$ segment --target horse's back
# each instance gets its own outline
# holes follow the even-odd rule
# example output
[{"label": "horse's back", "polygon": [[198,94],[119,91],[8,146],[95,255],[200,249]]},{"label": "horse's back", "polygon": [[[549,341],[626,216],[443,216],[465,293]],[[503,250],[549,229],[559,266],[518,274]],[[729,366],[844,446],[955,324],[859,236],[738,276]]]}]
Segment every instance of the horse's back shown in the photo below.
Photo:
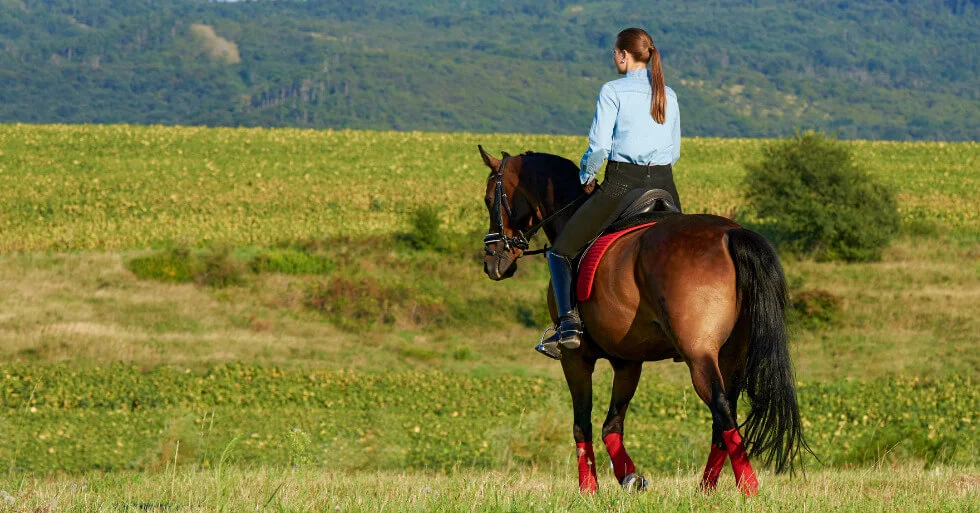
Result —
[{"label": "horse's back", "polygon": [[724,325],[734,314],[734,269],[724,243],[725,232],[739,226],[724,217],[708,215],[670,215],[658,220],[657,224],[622,237],[611,245],[596,270],[592,299],[579,305],[585,324],[596,343],[609,354],[623,359],[650,361],[679,357],[675,342],[678,328],[682,331],[698,322],[691,316],[697,316],[707,308],[719,311]]}]

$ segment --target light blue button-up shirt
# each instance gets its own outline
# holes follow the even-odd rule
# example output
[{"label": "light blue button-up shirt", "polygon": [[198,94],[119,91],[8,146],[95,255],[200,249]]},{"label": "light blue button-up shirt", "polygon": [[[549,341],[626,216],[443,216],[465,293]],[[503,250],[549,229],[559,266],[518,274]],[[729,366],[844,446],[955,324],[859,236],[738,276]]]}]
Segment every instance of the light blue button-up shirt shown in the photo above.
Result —
[{"label": "light blue button-up shirt", "polygon": [[593,179],[606,159],[642,165],[672,165],[679,159],[681,145],[679,111],[676,93],[666,86],[666,111],[665,123],[659,125],[650,113],[652,96],[648,69],[630,70],[624,78],[605,83],[600,91],[595,115],[589,134],[589,147],[583,156],[580,165],[580,179],[584,185]]}]

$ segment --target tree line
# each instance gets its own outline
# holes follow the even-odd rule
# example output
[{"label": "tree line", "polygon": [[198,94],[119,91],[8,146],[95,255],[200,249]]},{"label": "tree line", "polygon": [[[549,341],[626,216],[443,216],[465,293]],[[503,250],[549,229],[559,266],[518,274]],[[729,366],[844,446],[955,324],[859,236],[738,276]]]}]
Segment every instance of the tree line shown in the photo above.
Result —
[{"label": "tree line", "polygon": [[654,37],[663,57],[668,85],[679,93],[685,134],[711,136],[779,136],[801,127],[838,132],[842,138],[976,140],[980,129],[980,0],[872,1],[819,1],[788,5],[774,0],[629,3],[552,0],[424,0],[408,3],[391,0],[369,2],[261,0],[242,2],[211,2],[203,0],[0,0],[0,121],[184,124],[370,128],[374,129],[560,133],[584,133],[588,129],[600,83],[615,78],[610,51],[619,29],[634,25],[646,28]]}]

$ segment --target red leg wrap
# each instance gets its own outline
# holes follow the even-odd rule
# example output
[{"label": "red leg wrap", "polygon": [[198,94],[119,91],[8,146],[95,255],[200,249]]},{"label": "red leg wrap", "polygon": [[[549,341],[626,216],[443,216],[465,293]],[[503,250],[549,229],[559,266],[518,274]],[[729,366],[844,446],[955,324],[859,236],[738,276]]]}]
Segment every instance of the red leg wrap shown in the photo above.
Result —
[{"label": "red leg wrap", "polygon": [[609,433],[603,440],[613,466],[614,474],[619,482],[627,475],[635,472],[635,467],[633,462],[626,451],[622,441],[622,434],[618,433]]},{"label": "red leg wrap", "polygon": [[742,443],[742,439],[736,428],[721,433],[731,460],[733,468],[738,486],[746,496],[756,495],[759,485],[757,478],[750,464]]},{"label": "red leg wrap", "polygon": [[702,490],[710,491],[715,489],[720,475],[723,469],[728,456],[727,450],[712,444],[707,463],[701,483]]},{"label": "red leg wrap", "polygon": [[576,444],[577,448],[578,467],[580,490],[583,493],[594,493],[598,490],[595,460],[592,442],[582,442]]}]

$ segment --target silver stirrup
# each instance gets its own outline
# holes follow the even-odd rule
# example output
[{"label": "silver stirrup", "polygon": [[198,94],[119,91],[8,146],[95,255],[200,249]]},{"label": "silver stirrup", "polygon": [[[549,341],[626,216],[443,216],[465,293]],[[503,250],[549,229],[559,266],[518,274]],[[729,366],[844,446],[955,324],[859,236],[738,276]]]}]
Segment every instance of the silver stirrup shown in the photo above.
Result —
[{"label": "silver stirrup", "polygon": [[557,325],[547,327],[542,334],[538,344],[535,349],[540,353],[550,358],[557,360],[562,360],[562,354],[558,346],[559,335],[558,332]]}]

